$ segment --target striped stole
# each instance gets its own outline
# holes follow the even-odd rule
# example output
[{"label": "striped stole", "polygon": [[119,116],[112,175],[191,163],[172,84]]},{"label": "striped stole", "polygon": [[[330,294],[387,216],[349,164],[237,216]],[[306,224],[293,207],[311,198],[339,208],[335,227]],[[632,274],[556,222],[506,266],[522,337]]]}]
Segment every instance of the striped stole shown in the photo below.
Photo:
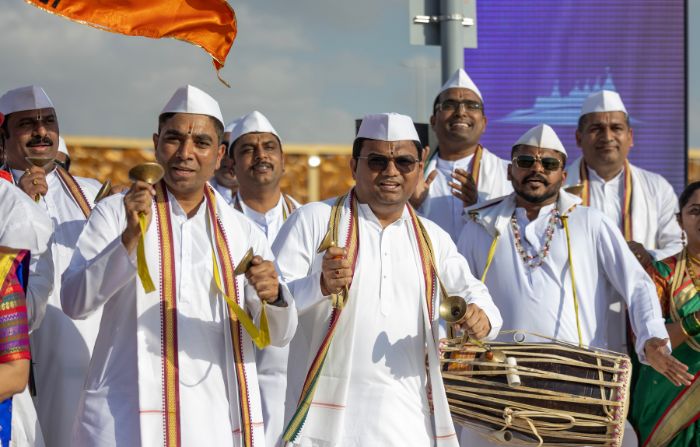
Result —
[{"label": "striped stole", "polygon": [[60,166],[56,166],[55,169],[58,176],[61,181],[66,187],[74,200],[81,210],[86,219],[89,218],[91,211],[90,205],[82,189],[73,176]]},{"label": "striped stole", "polygon": [[[621,206],[622,214],[621,231],[622,231],[626,241],[633,241],[632,220],[632,176],[629,162],[625,159],[624,168],[624,188]],[[579,177],[580,181],[583,185],[583,189],[581,197],[583,206],[590,206],[590,184],[587,167],[584,159],[581,159],[579,173]]]},{"label": "striped stole", "polygon": [[[307,374],[298,403],[297,407],[283,435],[283,439],[288,442],[294,442],[301,432],[314,397],[315,390],[337,328],[341,314],[347,302],[333,307],[327,332],[315,356]],[[353,272],[353,281],[356,268],[356,263],[359,253],[359,227],[356,196],[353,189],[347,194],[338,198],[332,208],[328,226],[328,232],[332,238],[332,245],[337,244],[340,229],[341,213],[346,204],[350,214],[345,245]],[[422,271],[424,278],[429,322],[433,322],[434,305],[437,277],[434,265],[432,246],[426,230],[411,206],[407,205],[418,243]],[[326,237],[318,252],[325,252],[324,244]],[[345,296],[346,301],[350,296]]]},{"label": "striped stole", "polygon": [[[156,204],[155,221],[158,237],[161,263],[160,288],[161,353],[163,381],[163,415],[164,443],[166,447],[177,447],[181,446],[180,426],[179,375],[177,325],[177,303],[174,250],[169,199],[165,183],[162,181],[155,185],[156,193],[155,200]],[[244,367],[242,326],[229,306],[229,322],[231,333],[239,401],[243,446],[249,447],[253,445],[253,428],[249,397],[249,388]],[[241,306],[238,289],[233,272],[235,268],[220,218],[215,212],[215,196],[211,187],[205,186],[204,195],[210,221],[214,233],[213,248],[219,261],[226,295]]]}]

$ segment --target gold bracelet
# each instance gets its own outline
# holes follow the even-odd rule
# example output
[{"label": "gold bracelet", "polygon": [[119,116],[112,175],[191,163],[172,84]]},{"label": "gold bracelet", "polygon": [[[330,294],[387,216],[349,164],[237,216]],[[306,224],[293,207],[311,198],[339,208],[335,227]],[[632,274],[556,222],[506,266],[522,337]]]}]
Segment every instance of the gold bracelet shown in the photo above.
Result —
[{"label": "gold bracelet", "polygon": [[681,318],[678,322],[680,326],[682,332],[686,337],[687,338],[691,338],[691,337],[686,330],[683,324],[683,318]]}]

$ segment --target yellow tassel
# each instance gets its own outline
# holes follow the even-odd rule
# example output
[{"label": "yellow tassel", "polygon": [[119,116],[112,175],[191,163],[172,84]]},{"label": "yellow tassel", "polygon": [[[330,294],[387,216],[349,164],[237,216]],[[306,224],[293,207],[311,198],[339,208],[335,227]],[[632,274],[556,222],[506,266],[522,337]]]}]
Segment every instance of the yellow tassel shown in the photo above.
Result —
[{"label": "yellow tassel", "polygon": [[145,255],[145,235],[147,230],[146,225],[146,218],[145,214],[139,214],[139,225],[141,232],[138,242],[137,249],[137,272],[146,293],[149,293],[155,291],[155,287],[149,273]]},{"label": "yellow tassel", "polygon": [[239,321],[252,340],[259,349],[263,349],[270,344],[270,338],[268,320],[266,313],[266,302],[262,302],[262,308],[260,320],[260,328],[257,328],[247,312],[235,301],[228,296],[224,290],[222,284],[217,261],[213,250],[212,255],[214,275],[215,282],[217,287],[222,294],[225,300],[233,312],[234,321]]}]

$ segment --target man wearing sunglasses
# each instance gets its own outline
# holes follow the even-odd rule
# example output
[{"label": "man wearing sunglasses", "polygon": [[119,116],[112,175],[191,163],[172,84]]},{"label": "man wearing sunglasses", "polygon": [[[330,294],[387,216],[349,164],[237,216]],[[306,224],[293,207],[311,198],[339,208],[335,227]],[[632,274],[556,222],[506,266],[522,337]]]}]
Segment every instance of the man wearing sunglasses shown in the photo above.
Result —
[{"label": "man wearing sunglasses", "polygon": [[435,99],[430,123],[438,141],[438,147],[428,158],[425,171],[426,177],[419,181],[410,203],[424,216],[437,223],[456,241],[462,226],[464,208],[486,200],[505,195],[513,191],[506,177],[507,162],[499,158],[481,146],[480,141],[487,124],[483,101],[480,91],[464,70],[460,68],[443,86]]},{"label": "man wearing sunglasses", "polygon": [[[527,331],[527,341],[542,341],[534,334],[593,347],[608,348],[610,336],[607,323],[610,317],[609,306],[619,294],[627,303],[632,328],[636,335],[636,351],[641,361],[651,365],[675,384],[686,384],[693,378],[687,372],[687,367],[670,356],[670,347],[654,285],[629,249],[617,226],[598,210],[583,206],[579,198],[560,189],[568,174],[563,169],[567,152],[550,126],[540,125],[525,133],[512,147],[512,163],[507,171],[515,192],[472,211],[458,242],[459,251],[466,257],[472,272],[478,276],[487,271],[484,281],[504,317],[504,328]],[[634,431],[629,429],[625,436],[633,436]]]},{"label": "man wearing sunglasses", "polygon": [[412,119],[396,114],[367,115],[363,120],[353,145],[352,173],[356,186],[343,197],[301,207],[287,220],[273,246],[282,276],[299,302],[300,323],[295,340],[307,342],[306,356],[290,357],[289,370],[301,368],[302,383],[288,385],[302,391],[296,395],[299,406],[289,414],[285,439],[296,445],[343,445],[366,446],[435,445],[456,447],[458,443],[451,419],[439,370],[438,350],[440,283],[448,294],[464,297],[468,304],[466,327],[477,338],[494,337],[500,327],[500,317],[485,287],[473,277],[448,234],[432,222],[417,216],[407,202],[415,185],[422,176],[421,146]]}]

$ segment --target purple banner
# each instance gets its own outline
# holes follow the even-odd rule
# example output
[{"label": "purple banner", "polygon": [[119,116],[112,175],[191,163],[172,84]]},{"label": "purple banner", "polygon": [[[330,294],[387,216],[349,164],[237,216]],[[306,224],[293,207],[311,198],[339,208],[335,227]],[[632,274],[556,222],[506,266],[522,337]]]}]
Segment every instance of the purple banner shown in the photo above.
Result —
[{"label": "purple banner", "polygon": [[465,49],[465,68],[483,93],[488,125],[482,141],[485,146],[505,158],[509,157],[511,146],[524,131],[540,122],[550,124],[561,138],[572,160],[581,155],[575,141],[575,131],[581,104],[588,94],[601,88],[615,90],[621,94],[632,121],[634,144],[629,157],[633,164],[662,175],[680,192],[686,180],[686,40],[685,23],[686,5],[684,0],[598,0],[594,1],[554,0],[482,0],[477,3],[478,49]]}]

